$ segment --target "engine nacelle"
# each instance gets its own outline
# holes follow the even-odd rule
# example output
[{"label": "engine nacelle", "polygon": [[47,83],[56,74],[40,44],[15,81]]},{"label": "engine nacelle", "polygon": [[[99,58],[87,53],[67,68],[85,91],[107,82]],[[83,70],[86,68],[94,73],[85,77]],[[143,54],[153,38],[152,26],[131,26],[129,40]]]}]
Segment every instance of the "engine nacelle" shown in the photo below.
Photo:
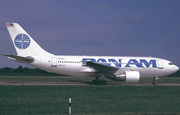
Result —
[{"label": "engine nacelle", "polygon": [[125,71],[125,74],[116,75],[116,80],[119,80],[129,82],[139,82],[140,78],[140,73],[137,71]]}]

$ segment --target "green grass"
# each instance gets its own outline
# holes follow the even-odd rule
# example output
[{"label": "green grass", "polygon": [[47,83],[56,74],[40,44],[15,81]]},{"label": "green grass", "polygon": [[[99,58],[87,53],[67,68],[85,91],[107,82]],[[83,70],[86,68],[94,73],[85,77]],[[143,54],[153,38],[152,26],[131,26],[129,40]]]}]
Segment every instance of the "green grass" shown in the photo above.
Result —
[{"label": "green grass", "polygon": [[100,86],[96,85],[86,86],[26,86],[0,86],[0,115],[21,114],[31,115],[34,114],[40,114],[45,115],[53,114],[57,115],[62,114],[68,114],[68,100],[70,96],[72,99],[72,114],[82,114],[93,115],[95,114],[100,115],[107,114],[105,115],[114,114],[173,114],[180,114],[180,87],[176,86],[156,86],[152,87],[146,86]]},{"label": "green grass", "polygon": [[[91,82],[94,78],[95,77],[88,78],[84,78],[68,77],[68,76],[66,77],[62,76],[64,77],[58,76],[45,76],[47,77],[41,76],[14,76],[16,77],[10,76],[0,76],[0,82],[17,82],[21,83],[32,82],[50,82],[55,83],[53,82],[65,83],[63,82],[70,83],[85,83],[90,84]],[[180,78],[178,77],[158,77],[160,78],[156,81],[159,83],[164,84],[164,83],[169,84],[180,84]],[[110,79],[106,79],[105,77],[105,81],[106,80],[108,84],[125,85],[131,84],[132,83],[127,83],[123,81],[114,81]],[[133,83],[133,85],[136,84],[144,84],[142,83],[147,84],[152,84],[153,80],[153,78],[144,78],[140,79],[139,83]]]}]

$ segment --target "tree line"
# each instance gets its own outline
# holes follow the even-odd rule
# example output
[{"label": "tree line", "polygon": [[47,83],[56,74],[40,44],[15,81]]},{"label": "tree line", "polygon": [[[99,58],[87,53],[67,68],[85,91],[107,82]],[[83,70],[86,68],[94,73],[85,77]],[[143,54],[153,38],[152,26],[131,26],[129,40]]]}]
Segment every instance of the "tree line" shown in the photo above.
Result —
[{"label": "tree line", "polygon": [[48,72],[40,69],[34,68],[23,67],[25,68],[21,67],[23,66],[18,66],[20,67],[14,69],[14,68],[7,67],[1,68],[0,69],[0,76],[62,76],[61,74],[51,73]]},{"label": "tree line", "polygon": [[[62,76],[64,75],[54,73],[50,73],[44,70],[39,69],[35,68],[31,68],[25,67],[23,68],[22,66],[18,66],[20,67],[14,69],[9,67],[0,68],[0,76]],[[180,70],[175,73],[164,77],[180,77]]]}]

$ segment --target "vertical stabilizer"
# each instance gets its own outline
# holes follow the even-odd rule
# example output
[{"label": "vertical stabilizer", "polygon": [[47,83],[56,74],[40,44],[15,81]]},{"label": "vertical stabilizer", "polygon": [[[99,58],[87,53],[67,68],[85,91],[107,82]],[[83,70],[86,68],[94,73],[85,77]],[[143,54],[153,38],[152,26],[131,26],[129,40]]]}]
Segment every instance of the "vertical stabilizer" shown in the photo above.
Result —
[{"label": "vertical stabilizer", "polygon": [[19,24],[15,23],[6,23],[6,26],[8,30],[13,43],[15,48],[18,55],[23,56],[40,55],[38,54],[43,55],[41,54],[49,55],[53,55],[49,53],[42,49],[31,37]]}]

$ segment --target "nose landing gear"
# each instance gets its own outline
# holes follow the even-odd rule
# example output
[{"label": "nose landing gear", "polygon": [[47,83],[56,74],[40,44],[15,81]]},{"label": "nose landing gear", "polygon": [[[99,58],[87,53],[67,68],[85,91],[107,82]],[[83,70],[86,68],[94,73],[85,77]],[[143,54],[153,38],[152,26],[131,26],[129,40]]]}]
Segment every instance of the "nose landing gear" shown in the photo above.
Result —
[{"label": "nose landing gear", "polygon": [[157,83],[158,77],[154,77],[154,80],[153,85],[157,85]]}]

